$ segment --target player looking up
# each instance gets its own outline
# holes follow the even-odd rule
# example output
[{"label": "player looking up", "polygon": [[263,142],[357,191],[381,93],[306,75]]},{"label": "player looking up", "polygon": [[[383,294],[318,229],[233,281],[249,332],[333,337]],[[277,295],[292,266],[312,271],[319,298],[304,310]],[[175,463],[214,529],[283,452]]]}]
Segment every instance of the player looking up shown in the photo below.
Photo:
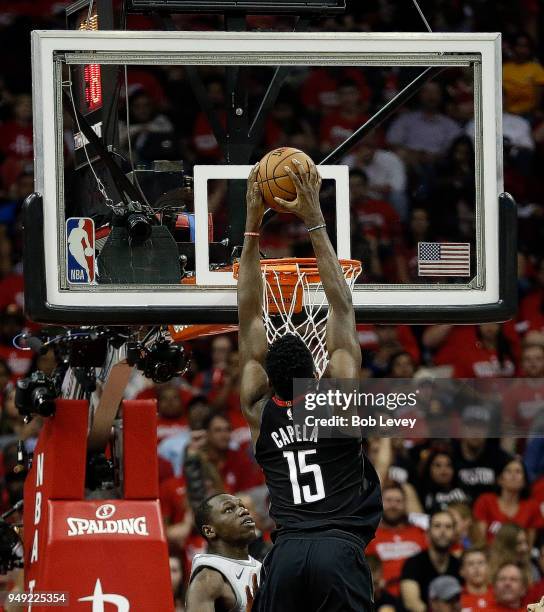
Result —
[{"label": "player looking up", "polygon": [[[315,369],[311,352],[298,335],[286,335],[268,346],[262,315],[263,283],[261,275],[258,235],[265,209],[257,181],[257,165],[248,178],[246,232],[240,264],[238,287],[239,339],[241,367],[241,407],[250,427],[257,460],[264,472],[271,499],[270,513],[276,524],[275,545],[264,561],[261,584],[254,607],[258,612],[367,611],[372,607],[371,575],[364,556],[364,548],[373,537],[381,516],[381,500],[377,474],[362,452],[361,439],[356,437],[320,437],[318,428],[292,427],[293,378],[313,378]],[[357,379],[360,371],[361,355],[355,328],[355,319],[350,292],[327,234],[319,200],[321,180],[315,165],[306,174],[294,159],[298,173],[285,168],[296,188],[297,196],[293,203],[277,199],[279,204],[302,219],[310,234],[322,283],[329,305],[326,339],[329,361],[326,376],[332,378]]]},{"label": "player looking up", "polygon": [[209,543],[209,552],[205,554],[196,554],[193,560],[189,587],[187,595],[187,612],[245,612],[249,607],[246,587],[252,590],[255,586],[254,578],[260,571],[261,564],[248,554],[248,545],[256,538],[255,523],[240,499],[228,494],[217,494],[203,501],[196,511],[195,520],[197,527]]}]

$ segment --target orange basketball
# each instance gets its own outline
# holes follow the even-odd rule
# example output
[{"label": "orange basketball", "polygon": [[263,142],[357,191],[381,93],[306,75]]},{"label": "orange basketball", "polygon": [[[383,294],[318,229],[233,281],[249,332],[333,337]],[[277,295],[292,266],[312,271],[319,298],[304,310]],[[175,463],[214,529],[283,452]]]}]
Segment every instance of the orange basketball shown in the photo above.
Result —
[{"label": "orange basketball", "polygon": [[281,147],[270,152],[263,157],[259,164],[257,176],[257,180],[266,205],[280,212],[288,212],[279,205],[273,198],[278,197],[287,201],[293,201],[296,197],[296,190],[293,182],[285,170],[285,166],[290,167],[294,173],[298,173],[298,169],[292,160],[296,159],[303,165],[303,169],[308,172],[314,163],[310,157],[298,149],[286,147]]}]

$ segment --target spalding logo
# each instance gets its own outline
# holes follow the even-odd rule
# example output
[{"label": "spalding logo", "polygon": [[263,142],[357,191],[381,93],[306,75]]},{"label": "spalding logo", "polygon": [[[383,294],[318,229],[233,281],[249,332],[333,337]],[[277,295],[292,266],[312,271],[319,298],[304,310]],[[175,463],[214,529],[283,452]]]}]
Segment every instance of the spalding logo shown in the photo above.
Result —
[{"label": "spalding logo", "polygon": [[147,518],[144,516],[110,520],[116,511],[116,507],[112,504],[105,504],[97,508],[96,513],[97,520],[77,517],[67,517],[67,523],[68,527],[67,536],[74,536],[102,534],[134,535],[141,536],[150,536],[147,527]]},{"label": "spalding logo", "polygon": [[98,507],[96,511],[96,517],[99,519],[107,519],[111,518],[116,511],[115,505],[111,504],[105,504]]}]

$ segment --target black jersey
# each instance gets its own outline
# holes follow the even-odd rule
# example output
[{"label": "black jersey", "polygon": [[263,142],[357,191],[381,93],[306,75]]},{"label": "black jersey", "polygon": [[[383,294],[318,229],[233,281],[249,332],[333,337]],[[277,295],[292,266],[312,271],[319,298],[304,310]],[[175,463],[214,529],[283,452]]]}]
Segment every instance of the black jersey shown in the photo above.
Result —
[{"label": "black jersey", "polygon": [[293,423],[290,404],[274,398],[266,402],[263,409],[260,432],[256,445],[255,457],[264,471],[271,502],[270,514],[279,530],[303,530],[325,528],[336,528],[355,533],[368,541],[372,538],[380,520],[382,510],[380,488],[377,475],[369,460],[363,454],[361,441],[352,437],[320,438],[318,427],[299,426]]}]

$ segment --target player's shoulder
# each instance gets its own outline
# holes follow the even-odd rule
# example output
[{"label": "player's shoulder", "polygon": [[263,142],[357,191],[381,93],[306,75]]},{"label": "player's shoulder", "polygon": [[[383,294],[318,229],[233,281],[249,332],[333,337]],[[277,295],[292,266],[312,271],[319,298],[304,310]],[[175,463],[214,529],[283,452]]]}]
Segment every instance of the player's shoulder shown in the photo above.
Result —
[{"label": "player's shoulder", "polygon": [[222,573],[216,569],[209,567],[202,567],[191,580],[192,587],[207,593],[211,597],[216,596],[216,597],[220,596],[223,592],[225,584],[225,579]]}]

